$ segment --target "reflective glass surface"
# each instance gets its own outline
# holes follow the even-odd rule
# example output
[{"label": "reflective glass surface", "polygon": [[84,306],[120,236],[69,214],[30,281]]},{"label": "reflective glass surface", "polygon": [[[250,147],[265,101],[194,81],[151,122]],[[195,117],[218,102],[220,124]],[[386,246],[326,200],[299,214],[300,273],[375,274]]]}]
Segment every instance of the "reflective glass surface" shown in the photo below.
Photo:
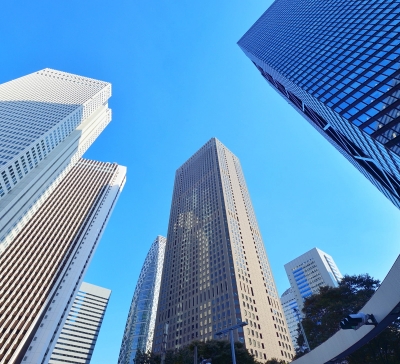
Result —
[{"label": "reflective glass surface", "polygon": [[400,207],[400,73],[399,63],[400,47],[400,1],[376,0],[344,1],[340,0],[276,0],[272,5],[239,41],[239,45],[260,71],[265,79],[285,98],[354,165],[396,205]]},{"label": "reflective glass surface", "polygon": [[151,247],[144,263],[136,286],[127,320],[124,334],[121,346],[118,364],[132,364],[138,350],[145,352],[149,351],[152,345],[158,300],[165,249],[166,240],[164,237],[158,236]]}]

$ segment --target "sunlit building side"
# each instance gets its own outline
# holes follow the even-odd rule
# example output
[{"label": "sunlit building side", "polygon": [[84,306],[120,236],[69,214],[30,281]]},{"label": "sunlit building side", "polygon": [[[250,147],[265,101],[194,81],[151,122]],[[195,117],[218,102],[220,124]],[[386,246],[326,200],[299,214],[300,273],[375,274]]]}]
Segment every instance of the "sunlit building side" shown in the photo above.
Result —
[{"label": "sunlit building side", "polygon": [[309,251],[292,260],[285,265],[285,270],[291,286],[281,297],[281,301],[294,345],[296,348],[297,330],[297,325],[299,318],[303,316],[302,310],[304,305],[304,300],[308,297],[319,292],[320,287],[325,286],[337,287],[341,280],[342,276],[335,262],[331,256],[318,248],[314,248]]},{"label": "sunlit building side", "polygon": [[82,283],[70,309],[65,308],[63,319],[64,323],[58,327],[60,332],[58,339],[55,345],[48,364],[80,363],[85,364],[89,364],[91,359],[110,297],[111,290],[83,282]]},{"label": "sunlit building side", "polygon": [[111,120],[111,110],[108,106],[108,100],[111,96],[111,83],[50,69],[44,69],[0,85],[0,255],[15,240],[13,240],[61,182]]},{"label": "sunlit building side", "polygon": [[[284,360],[292,359],[294,353],[273,276],[239,159],[216,138],[212,138],[183,164],[176,172],[171,208],[163,273],[154,339],[153,349],[155,353],[160,353],[163,349],[174,350],[190,344],[193,340],[206,341],[215,339],[218,332],[246,321],[248,325],[233,331],[234,340],[242,342],[255,358],[262,361],[273,358]],[[164,326],[168,323],[168,336],[164,335]],[[226,335],[220,339],[229,339]]]}]

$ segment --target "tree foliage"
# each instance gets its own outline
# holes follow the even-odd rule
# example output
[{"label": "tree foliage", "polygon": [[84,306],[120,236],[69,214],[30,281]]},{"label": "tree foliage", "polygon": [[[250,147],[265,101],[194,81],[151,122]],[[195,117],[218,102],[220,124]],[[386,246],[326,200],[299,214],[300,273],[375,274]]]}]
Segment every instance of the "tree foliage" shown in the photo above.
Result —
[{"label": "tree foliage", "polygon": [[[232,364],[231,347],[229,341],[219,340],[211,340],[206,342],[195,341],[188,345],[176,350],[170,350],[166,352],[165,364],[194,364],[194,347],[197,346],[198,362],[199,363],[204,359],[210,359],[213,364]],[[236,341],[235,346],[236,363],[245,364],[263,364],[257,361],[256,361],[254,356],[250,354],[242,343]],[[138,351],[135,360],[135,364],[160,364],[161,360],[160,356],[149,352],[145,353]],[[285,364],[285,361],[279,361],[276,359],[270,359],[264,364]]]},{"label": "tree foliage", "polygon": [[273,358],[268,360],[264,363],[267,364],[286,364],[286,361],[277,359],[275,358]]},{"label": "tree foliage", "polygon": [[[333,288],[327,286],[321,287],[319,293],[306,298],[304,305],[303,312],[305,316],[302,322],[311,349],[313,349],[321,344],[337,332],[340,328],[339,324],[341,320],[350,314],[359,312],[364,305],[372,296],[380,285],[379,281],[374,279],[367,274],[362,275],[344,276],[338,287]],[[379,335],[347,358],[348,364],[370,363],[389,364],[400,363],[400,345],[399,322],[397,321]],[[304,345],[304,341],[303,336],[299,333],[297,342],[300,348]],[[304,355],[299,350],[296,357]]]}]

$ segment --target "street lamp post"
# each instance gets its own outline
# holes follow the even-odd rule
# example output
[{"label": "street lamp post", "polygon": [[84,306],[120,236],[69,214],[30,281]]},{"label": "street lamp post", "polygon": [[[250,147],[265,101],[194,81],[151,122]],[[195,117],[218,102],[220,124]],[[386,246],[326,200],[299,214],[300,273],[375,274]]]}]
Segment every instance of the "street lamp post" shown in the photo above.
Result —
[{"label": "street lamp post", "polygon": [[231,349],[232,355],[232,363],[235,364],[236,364],[236,358],[235,354],[234,343],[233,330],[246,326],[249,323],[245,322],[242,322],[238,324],[230,327],[226,329],[220,331],[215,334],[217,336],[219,336],[225,334],[229,332],[230,336]]},{"label": "street lamp post", "polygon": [[163,364],[165,363],[166,351],[167,340],[169,324],[168,322],[164,324],[163,337],[161,351],[161,364]]}]

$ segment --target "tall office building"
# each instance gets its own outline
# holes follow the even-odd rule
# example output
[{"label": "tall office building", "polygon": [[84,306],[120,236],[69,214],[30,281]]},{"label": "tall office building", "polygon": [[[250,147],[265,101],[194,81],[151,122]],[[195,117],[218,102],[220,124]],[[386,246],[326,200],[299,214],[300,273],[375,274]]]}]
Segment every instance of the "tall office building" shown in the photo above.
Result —
[{"label": "tall office building", "polygon": [[303,307],[303,303],[305,298],[311,295],[319,292],[319,287],[324,286],[329,286],[336,287],[342,278],[341,274],[332,257],[326,253],[317,248],[314,248],[309,251],[294,259],[285,265],[285,270],[291,286],[296,298],[298,306],[301,310]]},{"label": "tall office building", "polygon": [[157,307],[160,292],[161,278],[164,261],[166,238],[158,235],[151,246],[144,263],[136,286],[128,316],[122,341],[119,357],[118,364],[132,364],[138,350],[143,352],[147,352],[151,350],[153,341]]},{"label": "tall office building", "polygon": [[80,363],[89,364],[91,359],[92,355],[105,313],[111,293],[109,289],[82,282],[78,292],[69,311],[66,309],[64,313],[66,320],[60,328],[60,334],[52,353],[48,364]]},{"label": "tall office building", "polygon": [[292,339],[295,343],[297,338],[297,326],[298,318],[293,309],[297,309],[301,317],[304,304],[304,299],[313,294],[318,293],[321,286],[327,286],[336,287],[342,278],[341,274],[332,257],[318,248],[314,248],[309,251],[296,258],[285,265],[285,270],[289,280],[291,288],[282,295],[281,301],[289,328]]},{"label": "tall office building", "polygon": [[276,90],[388,198],[400,208],[400,71],[399,65],[400,49],[399,37],[400,7],[398,1],[382,1],[368,0],[360,1],[276,0],[270,7],[239,41],[239,45],[272,87]]},{"label": "tall office building", "polygon": [[54,348],[62,321],[63,313],[66,308],[66,301],[72,304],[99,241],[125,182],[126,168],[113,164],[81,159],[69,172],[16,236],[9,247],[0,256],[0,363],[25,363],[30,364],[47,363]]},{"label": "tall office building", "polygon": [[45,69],[0,85],[0,255],[43,203],[49,195],[111,120],[111,112],[107,103],[111,93],[111,87],[109,83],[62,72],[49,69]]},{"label": "tall office building", "polygon": [[297,348],[298,324],[300,320],[301,316],[298,306],[296,298],[292,288],[291,287],[282,294],[281,298],[281,302],[284,313],[290,334],[292,342],[293,348]]},{"label": "tall office building", "polygon": [[282,309],[276,288],[243,174],[238,158],[216,139],[212,138],[196,153],[176,171],[160,296],[158,307],[153,349],[158,354],[161,350],[164,325],[169,322],[169,332],[167,342],[167,349],[175,349],[188,344],[193,340],[207,341],[215,338],[218,331],[244,321],[248,322],[248,326],[234,331],[234,339],[243,343],[260,361],[273,357],[287,360],[293,353]]}]

